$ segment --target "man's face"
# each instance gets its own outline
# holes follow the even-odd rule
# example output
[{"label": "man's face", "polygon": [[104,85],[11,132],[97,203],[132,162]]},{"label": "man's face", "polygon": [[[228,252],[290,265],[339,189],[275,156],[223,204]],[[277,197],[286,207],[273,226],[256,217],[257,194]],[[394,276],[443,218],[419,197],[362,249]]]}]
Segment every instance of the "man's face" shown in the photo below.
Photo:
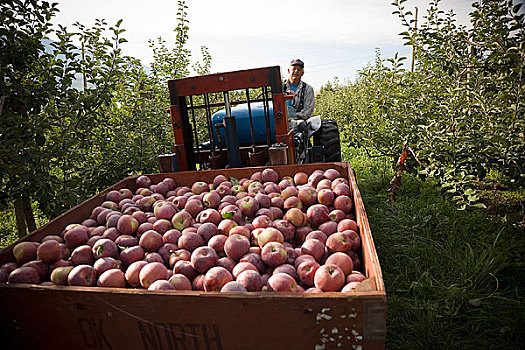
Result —
[{"label": "man's face", "polygon": [[300,79],[304,73],[304,69],[299,65],[293,65],[288,68],[288,72],[290,76],[290,80],[293,80]]}]

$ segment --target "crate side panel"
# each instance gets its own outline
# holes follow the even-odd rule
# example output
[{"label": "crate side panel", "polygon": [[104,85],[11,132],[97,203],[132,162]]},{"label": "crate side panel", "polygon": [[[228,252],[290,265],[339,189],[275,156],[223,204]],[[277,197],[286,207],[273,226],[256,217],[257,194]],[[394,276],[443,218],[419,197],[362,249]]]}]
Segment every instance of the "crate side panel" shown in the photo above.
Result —
[{"label": "crate side panel", "polygon": [[370,303],[380,306],[384,304],[384,296],[366,296],[347,298],[316,297],[312,298],[291,297],[276,295],[269,297],[262,295],[254,297],[165,293],[130,293],[96,292],[70,289],[36,288],[9,289],[0,287],[1,298],[0,304],[4,313],[1,323],[2,338],[15,348],[98,349],[269,349],[308,349],[325,346],[329,348],[359,346],[368,349],[384,349],[384,339],[365,339],[363,326],[366,322],[366,312]]}]

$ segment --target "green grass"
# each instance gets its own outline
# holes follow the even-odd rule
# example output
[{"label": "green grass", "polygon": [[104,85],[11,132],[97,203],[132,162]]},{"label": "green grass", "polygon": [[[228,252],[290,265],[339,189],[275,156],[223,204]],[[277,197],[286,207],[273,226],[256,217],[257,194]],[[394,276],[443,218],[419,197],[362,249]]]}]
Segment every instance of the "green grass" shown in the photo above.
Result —
[{"label": "green grass", "polygon": [[[0,212],[0,249],[7,247],[13,243],[18,240],[18,236],[17,231],[15,215],[13,206]],[[48,222],[48,220],[37,207],[37,203],[33,203],[32,206],[36,224],[37,228],[43,225]]]},{"label": "green grass", "polygon": [[14,216],[14,210],[5,210],[0,213],[0,248],[3,248],[15,242],[18,238],[16,231],[16,222]]},{"label": "green grass", "polygon": [[392,175],[388,165],[381,159],[372,160],[354,151],[346,153],[356,171],[359,188],[363,198],[383,273],[387,294],[388,309],[387,316],[387,349],[521,349],[525,347],[524,318],[525,313],[523,291],[525,251],[525,234],[524,229],[498,216],[492,216],[485,210],[458,211],[454,205],[442,198],[437,187],[406,174],[394,205],[388,204],[386,190]]}]

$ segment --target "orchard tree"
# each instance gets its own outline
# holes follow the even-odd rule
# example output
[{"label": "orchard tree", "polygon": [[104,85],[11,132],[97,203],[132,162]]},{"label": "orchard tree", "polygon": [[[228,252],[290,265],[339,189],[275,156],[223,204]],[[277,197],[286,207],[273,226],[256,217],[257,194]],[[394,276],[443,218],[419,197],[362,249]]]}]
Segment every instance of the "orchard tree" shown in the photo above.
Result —
[{"label": "orchard tree", "polygon": [[[169,105],[167,79],[185,77],[190,71],[190,53],[185,47],[188,37],[188,24],[185,1],[179,1],[175,48],[170,52],[163,43],[160,47],[153,45],[154,55],[151,74],[147,72],[139,60],[123,55],[121,47],[126,41],[121,20],[111,27],[102,18],[90,27],[76,22],[71,30],[60,25],[53,29],[49,21],[58,10],[55,4],[39,1],[13,1],[1,2],[0,69],[2,76],[0,83],[0,206],[7,209],[13,199],[27,215],[16,215],[20,220],[19,232],[25,232],[24,221],[28,221],[30,231],[35,226],[31,219],[31,201],[47,216],[53,217],[97,192],[129,175],[157,171],[157,155],[169,150],[172,141],[170,119],[165,110]],[[211,57],[203,47],[203,63],[194,63],[197,73],[206,73],[210,71]],[[49,40],[53,33],[56,39]]]},{"label": "orchard tree", "polygon": [[30,231],[36,227],[30,211],[30,195],[45,193],[46,184],[52,176],[48,171],[50,156],[45,149],[46,135],[50,130],[50,121],[42,117],[41,113],[55,90],[56,77],[46,69],[51,66],[52,56],[45,51],[44,41],[52,31],[50,20],[57,11],[56,4],[49,4],[48,2],[7,0],[0,3],[0,206],[4,208],[14,199],[17,213],[19,231],[23,232],[28,224]]},{"label": "orchard tree", "polygon": [[382,59],[378,53],[375,62],[362,69],[353,84],[337,87],[335,92],[325,89],[321,94],[319,101],[327,98],[336,102],[336,107],[320,102],[318,112],[327,116],[336,115],[344,126],[343,133],[351,145],[363,147],[370,154],[390,157],[394,165],[403,148],[409,147],[412,156],[407,164],[409,170],[440,182],[444,192],[462,208],[469,206],[481,206],[473,181],[484,177],[488,171],[497,170],[514,181],[521,181],[525,176],[525,127],[523,93],[524,88],[525,28],[523,12],[518,1],[472,1],[473,10],[470,14],[471,29],[458,24],[453,11],[445,12],[441,10],[439,0],[430,1],[427,13],[417,27],[412,13],[404,8],[405,0],[396,0],[393,4],[406,30],[402,35],[407,43],[415,48],[415,72],[407,71],[403,65],[403,57]]}]

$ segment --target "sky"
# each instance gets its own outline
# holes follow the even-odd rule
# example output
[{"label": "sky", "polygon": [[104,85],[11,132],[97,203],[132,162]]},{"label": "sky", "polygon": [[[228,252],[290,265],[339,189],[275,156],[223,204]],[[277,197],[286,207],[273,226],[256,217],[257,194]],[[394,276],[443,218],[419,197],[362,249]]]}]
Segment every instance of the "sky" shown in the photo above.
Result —
[{"label": "sky", "polygon": [[[357,71],[375,59],[375,49],[380,48],[382,58],[392,57],[396,52],[408,58],[405,64],[408,70],[410,65],[411,48],[403,45],[403,41],[399,33],[406,30],[398,16],[391,13],[396,9],[392,4],[392,0],[257,0],[186,0],[188,16],[189,36],[187,48],[192,51],[191,64],[201,60],[200,47],[206,45],[212,58],[211,72],[223,72],[279,65],[284,76],[290,61],[294,58],[301,58],[305,63],[305,73],[302,79],[317,89],[336,77],[343,82],[354,79]],[[152,52],[147,40],[162,37],[171,48],[175,40],[174,30],[177,25],[177,0],[91,0],[87,1],[69,0],[58,0],[59,12],[52,22],[72,28],[73,23],[79,22],[87,26],[93,25],[96,19],[105,19],[109,25],[114,25],[119,19],[123,20],[121,27],[127,30],[123,35],[128,41],[122,48],[125,54],[138,58],[147,66],[152,60]],[[468,15],[472,9],[470,0],[442,0],[439,7],[445,11],[453,10],[459,23],[468,26]],[[404,3],[405,9],[414,12],[418,8],[418,21],[422,21],[428,5],[426,0],[408,0]]]}]

